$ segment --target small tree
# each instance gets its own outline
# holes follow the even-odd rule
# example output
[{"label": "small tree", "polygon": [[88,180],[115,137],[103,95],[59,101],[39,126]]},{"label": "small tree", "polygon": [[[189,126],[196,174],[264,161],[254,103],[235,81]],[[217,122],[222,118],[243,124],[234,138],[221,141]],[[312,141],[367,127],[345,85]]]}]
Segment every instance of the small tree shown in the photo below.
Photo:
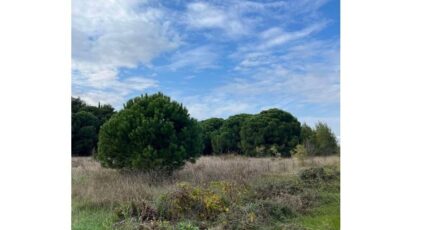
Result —
[{"label": "small tree", "polygon": [[317,148],[315,131],[309,126],[305,123],[301,126],[300,142],[304,147],[309,155],[316,155],[317,153]]},{"label": "small tree", "polygon": [[162,94],[158,93],[150,96],[146,95],[129,100],[124,106],[123,110],[114,115],[101,127],[99,135],[98,153],[97,157],[101,161],[102,166],[116,168],[126,168],[148,170],[160,170],[170,172],[175,169],[180,168],[188,160],[193,162],[200,154],[203,147],[202,143],[201,130],[196,120],[190,117],[186,108]]},{"label": "small tree", "polygon": [[318,122],[315,127],[315,139],[317,151],[318,155],[328,155],[335,154],[339,153],[339,149],[336,138],[334,134],[328,126],[328,125],[324,123]]},{"label": "small tree", "polygon": [[308,157],[308,153],[304,145],[299,144],[290,152],[291,156],[299,161],[301,165],[304,165],[304,163],[307,157]]}]

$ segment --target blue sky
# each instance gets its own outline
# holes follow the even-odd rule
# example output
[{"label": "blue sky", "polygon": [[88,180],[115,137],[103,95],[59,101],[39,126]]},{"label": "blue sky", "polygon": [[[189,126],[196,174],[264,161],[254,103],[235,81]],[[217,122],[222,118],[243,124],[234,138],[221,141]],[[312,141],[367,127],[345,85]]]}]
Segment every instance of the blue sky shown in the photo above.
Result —
[{"label": "blue sky", "polygon": [[239,113],[257,113],[265,109],[276,107],[290,112],[301,121],[312,125],[318,121],[326,122],[339,137],[340,80],[339,75],[339,0],[241,1],[192,1],[172,0],[168,1],[116,0],[72,0],[72,94],[91,104],[104,103],[112,104],[116,109],[121,109],[124,102],[137,95],[161,91],[185,105],[192,116],[200,120],[212,117],[226,117]]}]

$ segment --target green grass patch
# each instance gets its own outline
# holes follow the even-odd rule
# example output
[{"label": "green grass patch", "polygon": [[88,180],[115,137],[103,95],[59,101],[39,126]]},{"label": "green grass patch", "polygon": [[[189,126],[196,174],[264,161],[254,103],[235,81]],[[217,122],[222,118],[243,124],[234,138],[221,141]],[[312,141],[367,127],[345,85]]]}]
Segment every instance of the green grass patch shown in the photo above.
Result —
[{"label": "green grass patch", "polygon": [[311,230],[336,230],[340,229],[340,206],[339,193],[335,194],[334,192],[330,194],[323,194],[322,197],[324,202],[318,207],[312,210],[308,215],[304,215],[299,217],[295,219],[295,223],[296,223],[305,228]]},{"label": "green grass patch", "polygon": [[102,207],[97,207],[87,206],[81,203],[75,204],[75,200],[72,206],[72,230],[104,230],[111,229],[114,222],[114,217],[115,219],[114,212],[110,208],[101,206]]}]

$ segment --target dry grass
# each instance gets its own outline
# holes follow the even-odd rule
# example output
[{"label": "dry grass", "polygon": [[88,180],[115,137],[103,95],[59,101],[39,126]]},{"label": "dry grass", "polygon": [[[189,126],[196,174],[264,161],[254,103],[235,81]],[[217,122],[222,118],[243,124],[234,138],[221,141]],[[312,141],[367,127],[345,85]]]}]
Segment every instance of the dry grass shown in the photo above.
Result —
[{"label": "dry grass", "polygon": [[238,183],[245,183],[260,176],[271,174],[289,174],[294,173],[302,168],[317,165],[321,166],[339,164],[339,156],[321,157],[314,157],[306,160],[302,166],[297,160],[284,158],[252,158],[228,155],[219,157],[218,156],[204,157],[199,158],[195,164],[189,163],[182,169],[169,176],[159,175],[155,173],[128,172],[117,170],[102,168],[98,162],[88,157],[76,157],[72,158],[72,199],[88,202],[95,205],[109,205],[121,203],[129,201],[152,200],[161,194],[172,189],[179,182],[188,182],[192,184],[201,185],[220,180],[231,181]]}]

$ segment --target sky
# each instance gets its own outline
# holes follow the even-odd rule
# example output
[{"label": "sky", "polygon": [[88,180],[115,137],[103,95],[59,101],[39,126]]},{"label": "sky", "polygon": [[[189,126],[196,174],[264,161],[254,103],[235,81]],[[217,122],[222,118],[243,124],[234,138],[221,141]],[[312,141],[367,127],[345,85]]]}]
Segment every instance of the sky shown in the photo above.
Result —
[{"label": "sky", "polygon": [[327,123],[338,137],[340,136],[340,102],[339,27],[340,19],[339,0],[315,0],[251,1],[240,0],[224,1],[215,0],[197,1],[169,0],[162,1],[144,0],[72,0],[72,96],[81,98],[89,104],[111,104],[119,111],[127,100],[142,94],[161,92],[186,106],[191,116],[200,120],[215,117],[225,118],[238,113],[257,113],[268,108],[279,108],[289,112],[303,122],[312,125],[319,121]]}]

